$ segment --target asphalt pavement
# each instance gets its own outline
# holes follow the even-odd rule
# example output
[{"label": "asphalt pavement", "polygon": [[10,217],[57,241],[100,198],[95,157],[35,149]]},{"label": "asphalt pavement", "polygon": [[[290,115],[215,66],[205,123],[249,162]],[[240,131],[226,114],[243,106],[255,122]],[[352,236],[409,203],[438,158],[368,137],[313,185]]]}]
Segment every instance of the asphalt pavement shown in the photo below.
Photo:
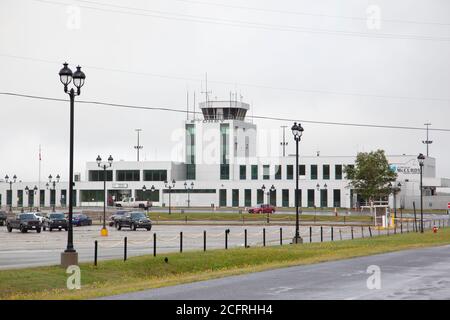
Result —
[{"label": "asphalt pavement", "polygon": [[408,250],[370,256],[304,266],[291,267],[218,279],[131,293],[103,298],[107,299],[141,299],[212,300],[281,299],[285,300],[300,299],[450,299],[450,276],[449,272],[450,258],[450,246]]}]

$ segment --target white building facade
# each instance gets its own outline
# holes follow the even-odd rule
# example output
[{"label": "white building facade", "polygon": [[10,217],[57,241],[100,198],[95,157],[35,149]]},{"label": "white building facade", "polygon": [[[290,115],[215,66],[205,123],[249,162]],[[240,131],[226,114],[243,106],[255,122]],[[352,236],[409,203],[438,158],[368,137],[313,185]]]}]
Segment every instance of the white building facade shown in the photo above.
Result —
[{"label": "white building facade", "polygon": [[[246,114],[249,109],[249,104],[236,101],[208,101],[200,104],[203,115],[202,119],[193,118],[184,122],[183,161],[116,161],[106,172],[106,195],[103,188],[104,171],[98,167],[97,162],[87,162],[84,178],[79,175],[75,176],[74,205],[78,207],[102,206],[105,196],[110,206],[115,201],[128,197],[152,201],[154,206],[168,206],[169,194],[165,181],[171,184],[175,181],[174,187],[171,191],[171,206],[220,207],[250,207],[262,203],[269,203],[278,207],[295,207],[295,155],[281,156],[257,156],[258,137],[256,125],[246,120]],[[301,207],[334,208],[354,208],[360,199],[350,187],[345,175],[345,166],[354,164],[356,156],[305,156],[300,153],[299,164],[299,202]],[[16,181],[12,184],[0,181],[0,207],[33,207],[66,206],[68,199],[68,182],[56,182],[54,191],[52,183],[47,189],[44,183]],[[411,208],[415,201],[418,206],[420,173],[417,155],[387,155],[391,168],[399,175],[396,184],[401,183],[401,190],[398,194],[396,203],[398,207]],[[441,188],[450,187],[450,179],[436,178],[436,159],[426,158],[423,172],[424,204],[426,208],[445,209],[450,197],[438,196],[437,191]],[[38,187],[37,193],[33,191],[34,185]],[[145,184],[147,191],[142,191]],[[26,186],[30,191],[26,192]]]}]

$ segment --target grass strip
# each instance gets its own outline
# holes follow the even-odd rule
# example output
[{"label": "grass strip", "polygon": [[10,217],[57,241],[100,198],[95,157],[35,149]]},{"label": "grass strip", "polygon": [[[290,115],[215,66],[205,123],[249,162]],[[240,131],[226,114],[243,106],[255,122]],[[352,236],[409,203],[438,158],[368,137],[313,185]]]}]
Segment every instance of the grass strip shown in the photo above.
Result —
[{"label": "grass strip", "polygon": [[[129,292],[221,277],[265,270],[296,265],[302,265],[415,248],[444,245],[450,243],[450,228],[439,229],[437,234],[428,231],[423,234],[415,233],[409,233],[360,239],[331,242],[296,245],[288,245],[259,248],[239,248],[226,250],[196,251],[166,254],[155,257],[151,256],[134,257],[125,262],[119,260],[99,261],[99,265],[95,267],[90,263],[81,264],[81,290],[68,290],[66,286],[67,276],[65,270],[57,266],[10,270],[0,270],[0,299],[84,299]],[[164,262],[164,257],[168,257],[168,263]]]}]

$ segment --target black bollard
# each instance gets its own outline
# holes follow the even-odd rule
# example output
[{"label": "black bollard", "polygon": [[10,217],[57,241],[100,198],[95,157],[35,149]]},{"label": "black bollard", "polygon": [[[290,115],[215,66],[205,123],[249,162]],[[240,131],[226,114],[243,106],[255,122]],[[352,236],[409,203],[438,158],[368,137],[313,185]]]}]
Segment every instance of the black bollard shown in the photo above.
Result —
[{"label": "black bollard", "polygon": [[226,229],[225,232],[225,249],[228,249],[228,237],[229,229]]},{"label": "black bollard", "polygon": [[265,248],[266,244],[266,230],[267,229],[263,228],[263,245]]},{"label": "black bollard", "polygon": [[183,249],[183,232],[180,232],[180,253],[182,253]]},{"label": "black bollard", "polygon": [[247,229],[245,229],[244,232],[244,245],[246,249],[248,247],[247,242]]},{"label": "black bollard", "polygon": [[309,233],[310,243],[312,242],[312,228],[310,225],[309,229]]},{"label": "black bollard", "polygon": [[127,259],[127,237],[124,237],[124,261],[128,260]]},{"label": "black bollard", "polygon": [[203,250],[206,251],[206,229],[203,233]]},{"label": "black bollard", "polygon": [[156,233],[154,233],[153,236],[153,256],[156,256]]},{"label": "black bollard", "polygon": [[282,239],[283,241],[282,236],[282,228],[280,228],[280,245],[283,245]]},{"label": "black bollard", "polygon": [[94,249],[94,266],[97,266],[97,262],[98,248],[98,244],[97,240],[95,240]]}]

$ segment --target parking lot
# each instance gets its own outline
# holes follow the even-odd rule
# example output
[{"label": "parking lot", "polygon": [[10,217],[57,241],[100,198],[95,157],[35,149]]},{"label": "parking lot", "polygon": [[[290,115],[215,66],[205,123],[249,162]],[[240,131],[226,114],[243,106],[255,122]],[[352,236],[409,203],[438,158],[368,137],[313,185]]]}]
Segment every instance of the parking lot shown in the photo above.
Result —
[{"label": "parking lot", "polygon": [[[207,232],[207,249],[225,248],[225,230],[230,229],[228,236],[228,248],[244,246],[244,230],[247,229],[247,245],[252,246],[263,246],[263,227],[266,231],[266,245],[280,245],[280,226],[228,226],[154,225],[152,231],[141,229],[134,231],[127,229],[119,231],[113,228],[109,228],[109,237],[100,237],[101,225],[74,227],[74,245],[79,254],[79,262],[89,262],[94,260],[94,241],[98,240],[98,260],[123,257],[124,237],[127,237],[128,247],[128,256],[153,254],[153,233],[157,233],[157,254],[179,251],[180,245],[180,232],[183,232],[183,251],[194,250],[203,250],[203,231]],[[67,232],[63,231],[42,232],[39,234],[33,231],[23,234],[16,230],[11,233],[7,232],[5,227],[0,227],[0,269],[19,268],[24,267],[59,264],[60,254],[64,249],[67,241]],[[351,236],[349,227],[334,227],[334,240],[349,239]],[[285,226],[282,230],[283,244],[288,244],[292,238],[295,230],[293,226]],[[313,229],[312,238],[314,242],[320,241],[320,227],[316,226]],[[323,229],[323,242],[331,239],[331,228],[327,227]],[[301,235],[305,238],[305,242],[309,242],[309,227],[301,227]],[[354,228],[354,238],[361,236],[361,228]],[[367,228],[364,236],[369,236]]]}]

